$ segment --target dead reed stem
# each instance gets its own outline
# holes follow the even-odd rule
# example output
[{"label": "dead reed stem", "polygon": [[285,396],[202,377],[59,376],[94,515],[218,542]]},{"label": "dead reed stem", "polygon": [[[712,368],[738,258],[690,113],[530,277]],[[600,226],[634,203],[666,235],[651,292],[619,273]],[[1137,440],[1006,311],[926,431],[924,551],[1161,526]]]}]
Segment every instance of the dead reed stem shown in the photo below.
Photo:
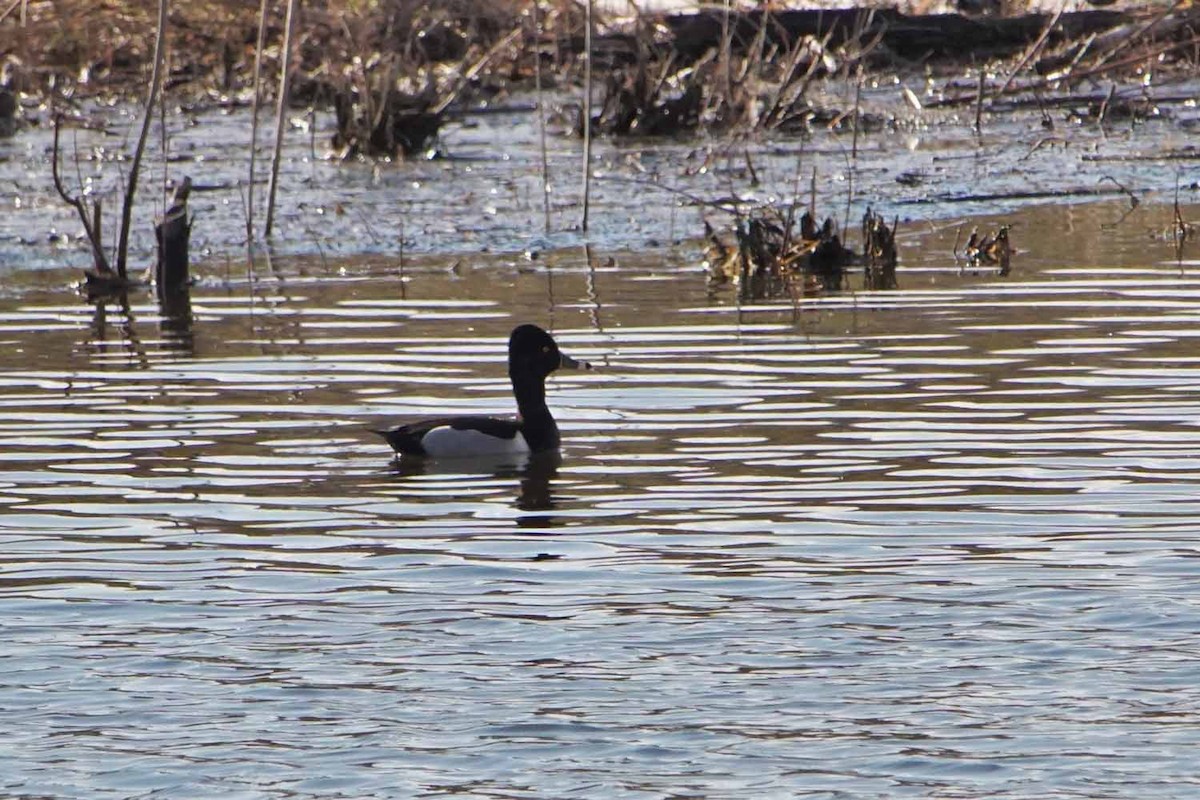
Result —
[{"label": "dead reed stem", "polygon": [[539,145],[541,162],[542,194],[544,221],[544,233],[548,235],[551,227],[550,196],[545,105],[543,90],[540,47],[542,28],[540,0],[533,0],[534,60],[535,91],[537,100],[539,132]]},{"label": "dead reed stem", "polygon": [[1173,208],[1173,226],[1172,233],[1180,268],[1182,270],[1182,255],[1183,247],[1189,235],[1189,227],[1182,216],[1179,201],[1179,173],[1177,169],[1176,175]]},{"label": "dead reed stem", "polygon": [[810,197],[809,210],[814,217],[818,215],[816,202],[817,194],[817,167],[815,164],[812,168],[810,182]]},{"label": "dead reed stem", "polygon": [[1151,18],[1139,28],[1121,39],[1105,53],[1097,59],[1097,64],[1102,65],[1114,58],[1117,54],[1128,48],[1134,43],[1140,41],[1154,28],[1184,5],[1183,0],[1176,0]]},{"label": "dead reed stem", "polygon": [[103,207],[100,198],[93,199],[92,223],[94,227],[96,234],[92,239],[93,253],[94,262],[98,268],[102,266],[102,271],[111,271],[103,252],[102,244],[99,239],[99,235],[102,230],[103,215],[102,213]]},{"label": "dead reed stem", "polygon": [[849,218],[854,195],[854,183],[856,172],[855,163],[847,158],[843,145],[842,153],[847,162],[846,166],[847,170],[847,191],[842,228],[843,236],[849,228]]},{"label": "dead reed stem", "polygon": [[19,6],[23,7],[21,16],[22,22],[22,27],[24,27],[24,0],[13,0],[0,14],[0,23]]},{"label": "dead reed stem", "polygon": [[[1107,61],[1076,71],[1073,66],[1069,71],[1050,74],[1017,86],[1009,86],[1005,92],[995,91],[991,93],[995,97],[1025,92],[1035,92],[1059,83],[1070,83],[1097,76],[1143,62],[1151,62],[1173,51],[1197,47],[1200,43],[1200,35],[1193,35],[1182,41],[1168,42],[1128,56],[1116,61]],[[963,106],[974,101],[978,109],[982,106],[983,83],[983,73],[981,73],[980,87],[975,96],[969,94],[931,101],[927,105],[928,109]]]},{"label": "dead reed stem", "polygon": [[982,109],[985,91],[986,71],[981,67],[979,75],[979,84],[976,99],[974,130],[976,134],[981,134],[982,130],[981,124],[982,118]]},{"label": "dead reed stem", "polygon": [[863,68],[860,62],[857,70],[857,74],[853,120],[852,145],[852,159],[856,161],[861,112],[861,96],[864,77]]},{"label": "dead reed stem", "polygon": [[583,165],[582,216],[581,229],[587,233],[589,218],[591,138],[592,92],[592,61],[593,57],[592,46],[594,0],[587,0],[585,19],[585,66],[583,116],[583,134],[584,143]]},{"label": "dead reed stem", "polygon": [[253,230],[254,204],[253,200],[257,147],[257,134],[261,95],[261,72],[263,51],[265,47],[266,21],[269,0],[261,0],[259,15],[259,26],[256,45],[253,78],[253,92],[248,184],[246,198],[246,226],[247,244],[253,242]]},{"label": "dead reed stem", "polygon": [[141,164],[158,93],[160,88],[165,46],[168,0],[159,0],[159,10],[150,87],[140,133],[131,164],[128,182],[123,203],[116,264],[116,272],[121,279],[125,279],[127,274],[127,253],[133,206]]},{"label": "dead reed stem", "polygon": [[725,0],[722,19],[720,58],[719,67],[723,82],[722,88],[726,99],[732,99],[732,95],[734,82],[732,72],[732,49],[731,45],[732,37],[730,25],[731,7],[731,0]]},{"label": "dead reed stem", "polygon": [[[169,143],[167,129],[165,93],[160,92],[158,106],[160,130],[160,148],[162,163],[162,180],[161,197],[165,203],[168,191],[170,158],[169,157]],[[170,74],[169,66],[166,74]]]},{"label": "dead reed stem", "polygon": [[796,218],[796,212],[800,199],[800,193],[802,186],[802,171],[804,150],[803,145],[803,138],[796,157],[796,165],[793,180],[792,200],[788,206],[788,210],[785,221],[784,231],[785,235],[783,248],[785,252],[789,249]]},{"label": "dead reed stem", "polygon": [[1028,48],[1011,71],[999,90],[998,94],[1004,94],[1015,78],[1031,59],[1040,52],[1048,39],[1049,35],[1060,19],[1066,7],[1063,2],[1037,38]]},{"label": "dead reed stem", "polygon": [[59,168],[59,147],[61,124],[61,114],[55,114],[52,161],[52,179],[57,192],[63,201],[75,208],[80,218],[92,249],[93,263],[97,271],[110,274],[111,270],[104,252],[99,225],[101,220],[101,207],[98,197],[94,202],[94,211],[90,217],[81,199],[68,193],[62,181]]},{"label": "dead reed stem", "polygon": [[290,89],[290,67],[292,47],[292,40],[298,7],[298,0],[289,0],[286,16],[283,46],[281,56],[281,71],[276,113],[276,127],[268,194],[268,200],[264,236],[269,239],[272,232],[283,136]]}]

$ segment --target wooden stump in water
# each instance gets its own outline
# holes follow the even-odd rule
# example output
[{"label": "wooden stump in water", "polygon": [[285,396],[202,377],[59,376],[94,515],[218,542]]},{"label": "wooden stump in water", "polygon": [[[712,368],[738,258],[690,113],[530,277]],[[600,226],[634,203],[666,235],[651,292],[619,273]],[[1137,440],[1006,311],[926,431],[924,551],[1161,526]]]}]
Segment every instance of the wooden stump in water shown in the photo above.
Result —
[{"label": "wooden stump in water", "polygon": [[0,87],[0,137],[8,137],[14,135],[17,129],[17,114],[19,106],[15,93],[3,87]]},{"label": "wooden stump in water", "polygon": [[173,203],[154,228],[158,245],[158,258],[155,271],[156,292],[161,302],[187,292],[189,277],[189,247],[191,223],[188,217],[187,202],[191,187],[191,177],[185,177],[175,190]]},{"label": "wooden stump in water", "polygon": [[863,243],[863,259],[865,267],[864,280],[865,289],[897,289],[896,272],[898,253],[895,241],[895,230],[898,218],[890,229],[883,218],[868,207],[862,221]]}]

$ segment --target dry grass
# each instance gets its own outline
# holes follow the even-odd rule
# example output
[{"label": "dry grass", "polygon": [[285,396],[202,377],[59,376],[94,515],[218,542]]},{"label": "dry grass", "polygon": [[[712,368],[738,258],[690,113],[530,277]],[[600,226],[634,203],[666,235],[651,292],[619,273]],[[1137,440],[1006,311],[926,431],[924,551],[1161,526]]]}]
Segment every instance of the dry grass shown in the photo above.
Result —
[{"label": "dry grass", "polygon": [[[0,61],[15,88],[32,93],[95,94],[140,94],[148,77],[155,36],[154,3],[83,0],[31,0],[0,19]],[[528,4],[519,0],[442,0],[434,4],[415,0],[330,0],[304,8],[300,22],[300,70],[316,74],[335,74],[370,63],[385,54],[400,59],[406,68],[420,69],[434,63],[462,61],[481,48],[485,49],[525,22]],[[245,0],[191,0],[173,4],[168,29],[170,76],[167,88],[227,92],[242,90],[251,86],[259,4]],[[277,67],[283,26],[283,5],[275,3],[267,20],[267,64]]]},{"label": "dry grass", "polygon": [[[381,115],[401,97],[404,110],[434,113],[453,99],[504,91],[532,76],[535,58],[544,72],[573,80],[582,44],[583,0],[541,0],[541,30],[535,30],[530,0],[311,0],[300,14],[294,98],[326,105],[348,97],[362,128],[356,142],[377,138]],[[805,96],[815,76],[830,75],[849,81],[854,71],[928,67],[929,63],[896,56],[882,35],[898,32],[862,13],[839,35],[785,35],[779,14],[739,15],[716,38],[680,48],[680,31],[645,17],[617,26],[602,26],[593,63],[603,71],[596,84],[607,88],[598,130],[639,135],[708,129],[786,129],[817,124],[839,127],[859,111],[811,106]],[[153,3],[123,0],[0,0],[0,83],[38,96],[143,95],[154,41]],[[1002,84],[931,100],[927,107],[994,104],[1011,95],[1039,96],[1049,88],[1067,92],[1088,81],[1138,79],[1143,72],[1184,74],[1194,69],[1200,50],[1200,11],[1186,3],[1133,11],[1125,23],[1100,33],[1069,35],[1049,18],[1035,43],[977,69],[1005,74]],[[174,3],[168,31],[168,91],[177,101],[191,94],[244,103],[251,87],[258,26],[258,4],[249,0],[192,0]],[[277,74],[285,4],[272,2],[264,51],[266,74]],[[967,46],[939,58],[975,60],[976,54]],[[1106,103],[1098,116],[1112,116],[1123,109]]]},{"label": "dry grass", "polygon": [[[23,23],[17,9],[0,23],[0,41],[7,42],[0,55],[22,90],[37,92],[54,85],[66,91],[122,92],[140,90],[149,74],[155,35],[155,7],[153,3],[98,3],[87,0],[35,0],[27,4]],[[219,74],[226,61],[246,47],[252,49],[257,15],[252,3],[236,0],[210,0],[180,5],[171,15],[169,41],[175,78],[203,73]]]}]

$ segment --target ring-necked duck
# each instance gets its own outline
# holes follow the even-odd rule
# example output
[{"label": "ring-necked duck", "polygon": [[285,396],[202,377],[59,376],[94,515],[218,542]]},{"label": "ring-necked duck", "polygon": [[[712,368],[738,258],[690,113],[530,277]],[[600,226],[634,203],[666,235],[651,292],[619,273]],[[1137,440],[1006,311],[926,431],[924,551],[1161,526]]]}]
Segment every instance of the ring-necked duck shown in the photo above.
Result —
[{"label": "ring-necked duck", "polygon": [[429,419],[375,432],[383,436],[400,456],[453,457],[516,455],[554,450],[561,443],[558,427],[545,402],[545,378],[558,368],[591,369],[591,365],[562,354],[552,337],[536,325],[524,324],[514,329],[509,340],[508,368],[518,409],[517,418],[504,418],[481,416],[464,416]]}]

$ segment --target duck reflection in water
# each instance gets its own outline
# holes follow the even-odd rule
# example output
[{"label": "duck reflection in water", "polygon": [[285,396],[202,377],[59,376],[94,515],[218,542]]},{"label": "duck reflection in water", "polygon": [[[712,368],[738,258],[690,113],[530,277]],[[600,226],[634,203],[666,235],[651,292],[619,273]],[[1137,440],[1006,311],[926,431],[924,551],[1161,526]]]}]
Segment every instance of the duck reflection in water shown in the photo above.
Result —
[{"label": "duck reflection in water", "polygon": [[554,495],[552,485],[562,461],[560,451],[554,450],[528,455],[515,459],[511,456],[488,459],[477,458],[469,461],[454,460],[442,461],[437,460],[400,458],[392,461],[392,471],[401,477],[440,476],[493,477],[506,480],[511,479],[518,481],[519,487],[513,506],[523,512],[551,512],[526,514],[517,518],[516,523],[519,527],[540,528],[562,525],[553,513],[558,503]]}]

